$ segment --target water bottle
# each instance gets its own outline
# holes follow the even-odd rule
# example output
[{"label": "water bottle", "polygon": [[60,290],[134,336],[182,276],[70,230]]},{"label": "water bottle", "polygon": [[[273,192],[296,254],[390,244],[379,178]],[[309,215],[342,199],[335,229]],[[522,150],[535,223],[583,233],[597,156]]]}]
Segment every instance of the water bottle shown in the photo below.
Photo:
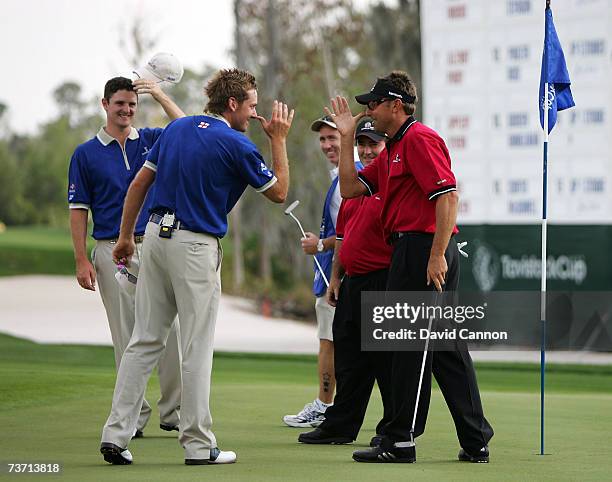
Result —
[{"label": "water bottle", "polygon": [[[129,295],[135,295],[137,279],[137,276],[131,273],[128,269],[128,267],[123,264],[117,264],[117,272],[115,273],[115,277],[120,286],[122,290],[126,291]],[[134,261],[131,262],[134,264]]]}]

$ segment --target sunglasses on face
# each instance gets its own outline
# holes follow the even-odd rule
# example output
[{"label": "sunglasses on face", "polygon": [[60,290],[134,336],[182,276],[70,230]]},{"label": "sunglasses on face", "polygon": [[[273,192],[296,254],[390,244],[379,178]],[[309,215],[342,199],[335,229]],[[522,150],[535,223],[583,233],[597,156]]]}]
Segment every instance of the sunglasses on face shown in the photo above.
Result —
[{"label": "sunglasses on face", "polygon": [[395,99],[385,98],[380,98],[382,99],[373,100],[369,102],[368,102],[367,106],[369,110],[374,110],[381,104],[387,101],[393,100]]}]

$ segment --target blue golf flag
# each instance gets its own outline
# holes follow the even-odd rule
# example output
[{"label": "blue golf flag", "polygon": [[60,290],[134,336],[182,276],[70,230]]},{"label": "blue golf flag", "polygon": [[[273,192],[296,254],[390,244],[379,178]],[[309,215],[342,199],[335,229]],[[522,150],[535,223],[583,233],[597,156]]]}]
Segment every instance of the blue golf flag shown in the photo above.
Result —
[{"label": "blue golf flag", "polygon": [[[556,122],[557,116],[557,112],[574,106],[575,105],[571,92],[569,75],[561,45],[554,26],[552,11],[548,6],[545,11],[545,34],[539,92],[540,125],[544,128],[544,109],[546,104],[549,110],[548,117],[548,132],[551,132]],[[546,103],[544,92],[546,82],[548,82],[548,94]]]}]

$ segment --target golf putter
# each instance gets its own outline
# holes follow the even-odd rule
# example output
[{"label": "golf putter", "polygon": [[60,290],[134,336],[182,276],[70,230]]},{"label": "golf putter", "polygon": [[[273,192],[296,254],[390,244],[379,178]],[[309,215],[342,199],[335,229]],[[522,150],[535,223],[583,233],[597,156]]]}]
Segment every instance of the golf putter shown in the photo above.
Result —
[{"label": "golf putter", "polygon": [[[295,220],[298,225],[303,237],[306,238],[305,232],[298,218],[293,214],[293,210],[299,205],[300,201],[298,199],[292,203],[285,209],[284,214],[289,216]],[[313,255],[314,260],[323,279],[327,287],[329,287],[329,282],[316,256],[317,255]]]},{"label": "golf putter", "polygon": [[[429,335],[426,340],[422,358],[421,367],[416,397],[415,406],[411,428],[410,433],[411,440],[407,443],[411,445],[411,446],[415,446],[414,438],[414,434],[419,403],[421,394],[422,384],[429,345]],[[439,302],[440,294],[437,292],[435,292],[434,297],[434,306],[437,306]],[[430,315],[428,326],[428,335],[431,331],[432,325],[434,317]]]}]

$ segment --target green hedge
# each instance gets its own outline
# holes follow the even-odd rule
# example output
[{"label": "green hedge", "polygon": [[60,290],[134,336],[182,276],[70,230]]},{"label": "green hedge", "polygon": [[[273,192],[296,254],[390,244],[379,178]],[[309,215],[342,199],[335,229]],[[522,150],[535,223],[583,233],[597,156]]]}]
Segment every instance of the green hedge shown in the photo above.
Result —
[{"label": "green hedge", "polygon": [[[48,274],[69,275],[74,273],[74,259],[70,234],[67,229],[36,226],[28,227],[10,227],[0,234],[0,276],[31,274]],[[94,243],[90,243],[90,248]]]}]

